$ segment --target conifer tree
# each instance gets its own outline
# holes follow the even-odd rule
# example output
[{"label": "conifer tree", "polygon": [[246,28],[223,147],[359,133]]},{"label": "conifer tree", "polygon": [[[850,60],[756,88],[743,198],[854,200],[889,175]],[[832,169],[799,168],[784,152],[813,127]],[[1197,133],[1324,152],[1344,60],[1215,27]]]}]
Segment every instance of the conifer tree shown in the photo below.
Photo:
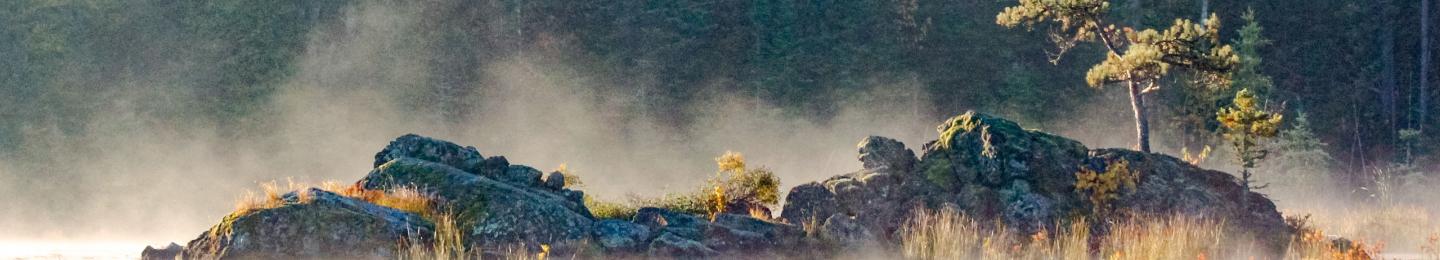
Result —
[{"label": "conifer tree", "polygon": [[1263,28],[1257,23],[1255,11],[1251,9],[1242,15],[1245,25],[1238,30],[1239,38],[1234,41],[1235,50],[1240,59],[1233,77],[1232,86],[1241,89],[1248,89],[1260,96],[1267,96],[1273,85],[1271,78],[1260,71],[1262,60],[1259,53],[1259,49],[1273,42],[1262,35]]},{"label": "conifer tree", "polygon": [[1252,183],[1252,174],[1251,169],[1255,168],[1256,164],[1268,156],[1269,150],[1263,146],[1263,139],[1272,138],[1276,135],[1283,118],[1279,113],[1268,111],[1257,104],[1257,98],[1249,89],[1241,89],[1236,95],[1230,107],[1222,108],[1217,114],[1217,119],[1225,130],[1225,136],[1231,143],[1237,163],[1242,164],[1241,181],[1246,190],[1262,188],[1266,185],[1254,186]]},{"label": "conifer tree", "polygon": [[1279,183],[1278,187],[1271,187],[1285,190],[1275,192],[1277,196],[1281,194],[1305,195],[1323,188],[1330,183],[1332,176],[1328,171],[1335,160],[1325,149],[1329,145],[1315,135],[1310,122],[1310,116],[1304,112],[1297,112],[1284,129],[1279,132],[1272,147],[1274,152],[1266,162],[1262,164],[1266,168],[1263,179],[1272,183]]}]

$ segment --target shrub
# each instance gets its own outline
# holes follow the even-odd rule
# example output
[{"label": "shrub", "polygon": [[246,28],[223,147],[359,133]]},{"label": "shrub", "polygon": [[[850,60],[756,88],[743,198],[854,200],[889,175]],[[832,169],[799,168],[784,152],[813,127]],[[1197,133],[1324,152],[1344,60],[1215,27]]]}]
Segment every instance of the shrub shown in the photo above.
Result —
[{"label": "shrub", "polygon": [[1351,260],[1368,260],[1374,258],[1375,253],[1379,251],[1378,247],[1370,246],[1363,242],[1354,242],[1342,239],[1332,239],[1310,223],[1310,219],[1308,215],[1301,217],[1287,217],[1286,222],[1297,231],[1296,236],[1289,245],[1286,254],[1286,259],[1328,259]]},{"label": "shrub", "polygon": [[1138,177],[1136,172],[1130,171],[1128,161],[1121,159],[1108,164],[1103,174],[1082,166],[1080,172],[1076,173],[1076,191],[1086,195],[1091,203],[1093,212],[1102,213],[1110,212],[1111,202],[1118,198],[1122,187],[1132,191],[1136,188]]},{"label": "shrub", "polygon": [[[721,156],[716,158],[718,169],[716,176],[709,181],[710,187],[702,193],[705,212],[712,217],[716,214],[729,211],[743,211],[752,212],[752,215],[766,215],[757,212],[769,212],[768,208],[778,203],[780,182],[773,172],[763,167],[749,169],[742,154],[730,150]],[[732,206],[745,206],[745,209],[729,208]]]}]

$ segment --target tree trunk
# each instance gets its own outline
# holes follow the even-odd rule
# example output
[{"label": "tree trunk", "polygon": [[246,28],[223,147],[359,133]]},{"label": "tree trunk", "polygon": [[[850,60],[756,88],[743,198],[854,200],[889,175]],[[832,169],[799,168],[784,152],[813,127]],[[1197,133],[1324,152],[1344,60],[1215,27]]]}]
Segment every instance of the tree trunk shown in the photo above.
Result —
[{"label": "tree trunk", "polygon": [[1150,153],[1149,136],[1149,123],[1145,105],[1144,98],[1138,85],[1132,80],[1127,80],[1129,94],[1136,124],[1137,135],[1136,136],[1138,149],[1143,152]]},{"label": "tree trunk", "polygon": [[1209,17],[1208,12],[1209,14],[1209,0],[1201,0],[1201,7],[1199,17],[1197,20],[1201,22],[1201,24],[1204,24],[1205,20]]},{"label": "tree trunk", "polygon": [[[1397,102],[1398,96],[1398,86],[1395,53],[1395,32],[1391,14],[1391,1],[1380,1],[1379,16],[1383,21],[1379,39],[1381,75],[1379,99],[1389,133],[1383,136],[1395,136],[1398,130]],[[1398,140],[1393,138],[1388,140]]]},{"label": "tree trunk", "polygon": [[1423,130],[1428,121],[1428,114],[1429,108],[1428,104],[1429,92],[1428,88],[1429,74],[1429,60],[1431,56],[1429,29],[1431,25],[1429,17],[1430,11],[1430,0],[1421,0],[1420,17],[1421,36],[1420,68],[1419,89],[1417,94],[1419,111],[1418,119],[1414,120],[1417,130]]}]

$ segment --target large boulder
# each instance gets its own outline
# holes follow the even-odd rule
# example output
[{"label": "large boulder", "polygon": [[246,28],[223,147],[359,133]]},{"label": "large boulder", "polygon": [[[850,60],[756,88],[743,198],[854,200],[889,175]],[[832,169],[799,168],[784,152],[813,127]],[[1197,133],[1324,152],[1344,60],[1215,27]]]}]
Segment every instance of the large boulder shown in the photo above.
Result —
[{"label": "large boulder", "polygon": [[[502,181],[466,172],[446,164],[405,157],[399,157],[376,168],[361,181],[366,189],[386,190],[403,187],[414,187],[437,196],[442,205],[454,210],[461,217],[459,223],[465,230],[466,240],[489,246],[503,247],[521,244],[532,245],[561,243],[586,237],[594,219],[575,191],[557,190],[541,187],[538,182],[515,183]],[[534,169],[519,169],[528,172]]]},{"label": "large boulder", "polygon": [[[898,141],[886,137],[871,136],[863,140],[857,146],[864,169],[856,172],[833,177],[823,181],[798,185],[788,193],[781,218],[791,223],[822,225],[834,216],[839,215],[847,218],[844,224],[865,227],[864,233],[878,238],[893,239],[912,211],[926,198],[923,194],[933,193],[935,188],[913,170],[917,163],[912,151]],[[852,227],[836,228],[847,229]]]},{"label": "large boulder", "polygon": [[184,249],[185,248],[173,242],[162,248],[156,248],[148,246],[141,252],[141,260],[175,260],[179,258]]},{"label": "large boulder", "polygon": [[1099,149],[1091,151],[1091,159],[1093,164],[1110,163],[1122,160],[1128,162],[1130,170],[1141,173],[1135,191],[1119,197],[1113,203],[1115,208],[1124,209],[1121,217],[1140,217],[1160,214],[1179,213],[1184,215],[1223,219],[1236,232],[1249,235],[1271,248],[1285,248],[1295,230],[1284,222],[1283,218],[1272,201],[1260,193],[1246,191],[1235,176],[1223,172],[1202,169],[1176,158],[1120,149]]},{"label": "large boulder", "polygon": [[690,259],[704,257],[713,257],[720,253],[698,241],[680,236],[673,233],[663,233],[651,241],[647,253],[653,257],[663,257],[686,258]]},{"label": "large boulder", "polygon": [[378,167],[393,160],[403,158],[409,158],[436,163],[452,167],[468,173],[484,176],[491,179],[522,186],[533,186],[540,183],[541,172],[531,167],[523,165],[513,165],[503,156],[484,157],[474,146],[462,146],[448,141],[411,134],[406,134],[395,139],[379,152],[375,156],[373,167]]},{"label": "large boulder", "polygon": [[[444,164],[468,172],[480,172],[485,164],[487,159],[482,156],[475,147],[461,146],[450,142],[412,134],[406,134],[395,139],[379,152],[375,156],[373,167],[378,167],[392,160],[400,158],[412,158]],[[498,157],[497,161],[504,161],[504,157]],[[508,166],[506,161],[501,167]]]},{"label": "large boulder", "polygon": [[637,224],[645,226],[650,230],[656,231],[656,235],[664,233],[671,233],[687,239],[696,240],[703,239],[703,231],[707,229],[709,225],[709,221],[698,215],[688,214],[655,207],[644,207],[638,209],[633,221]]},{"label": "large boulder", "polygon": [[910,171],[916,160],[914,152],[906,147],[903,143],[893,139],[877,136],[871,136],[864,139],[857,145],[859,152],[859,159],[865,169],[877,170],[882,169],[890,169],[897,172],[906,172]]},{"label": "large boulder", "polygon": [[967,215],[986,219],[1001,218],[1008,224],[1027,232],[1034,232],[1041,224],[1055,223],[1055,218],[1066,216],[1071,212],[1082,209],[1082,200],[1074,190],[1075,174],[1086,161],[1088,149],[1079,142],[1039,131],[1024,129],[1014,122],[974,112],[970,112],[948,120],[937,128],[940,133],[940,139],[925,145],[925,153],[917,170],[928,180],[951,196],[940,201],[957,204]]},{"label": "large boulder", "polygon": [[[646,207],[638,210],[631,223],[650,231],[644,252],[653,257],[695,258],[722,255],[742,255],[753,256],[763,259],[800,253],[810,253],[804,250],[807,235],[803,229],[796,225],[771,221],[746,215],[722,213],[716,215],[712,221],[703,216],[678,212],[660,208]],[[615,228],[597,225],[597,236],[602,233],[613,233],[622,234],[627,232],[601,231],[617,229]]]},{"label": "large boulder", "polygon": [[706,228],[703,243],[710,248],[722,251],[733,251],[737,250],[741,252],[768,251],[777,249],[793,248],[799,244],[805,236],[804,231],[797,226],[767,221],[744,215],[722,213],[715,216],[714,220]]},{"label": "large boulder", "polygon": [[425,242],[433,232],[433,225],[417,215],[312,188],[282,195],[283,204],[277,207],[237,212],[229,216],[186,246],[182,254],[185,259],[391,259],[399,257],[397,244],[403,241]]},{"label": "large boulder", "polygon": [[641,246],[651,237],[650,229],[646,226],[622,220],[608,219],[596,222],[592,232],[594,241],[608,251],[630,252],[637,249]]},{"label": "large boulder", "polygon": [[[846,225],[859,225],[872,235],[893,241],[897,228],[918,208],[954,207],[975,219],[996,219],[1021,232],[1036,232],[1069,217],[1080,216],[1098,219],[1117,219],[1174,214],[1218,219],[1277,250],[1282,250],[1293,231],[1286,225],[1272,202],[1257,193],[1246,191],[1231,174],[1201,169],[1170,156],[1117,149],[1090,150],[1079,142],[1039,131],[1024,129],[1014,122],[980,113],[970,112],[948,120],[937,128],[940,138],[925,145],[922,158],[910,168],[901,143],[871,136],[860,143],[860,158],[866,169],[795,187],[789,194],[782,216],[791,223],[823,223],[846,226],[826,227],[822,229],[863,236]],[[1122,190],[1106,210],[1098,210],[1083,192],[1076,189],[1077,173],[1084,169],[1103,172],[1107,166],[1122,161],[1127,162],[1137,178],[1135,188]],[[1096,235],[1103,235],[1104,227],[1100,227]]]}]

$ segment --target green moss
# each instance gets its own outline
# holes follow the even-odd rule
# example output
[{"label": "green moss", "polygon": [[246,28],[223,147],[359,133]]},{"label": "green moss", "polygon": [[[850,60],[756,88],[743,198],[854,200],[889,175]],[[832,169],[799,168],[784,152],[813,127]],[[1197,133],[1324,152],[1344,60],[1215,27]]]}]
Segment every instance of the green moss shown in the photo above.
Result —
[{"label": "green moss", "polygon": [[959,181],[954,172],[954,169],[950,160],[943,156],[936,156],[926,159],[924,167],[924,172],[927,180],[947,190],[952,190]]},{"label": "green moss", "polygon": [[936,146],[943,150],[948,150],[952,148],[952,143],[955,137],[962,133],[972,131],[981,124],[976,118],[979,114],[973,111],[969,111],[962,115],[950,118],[937,129],[940,135]]}]

